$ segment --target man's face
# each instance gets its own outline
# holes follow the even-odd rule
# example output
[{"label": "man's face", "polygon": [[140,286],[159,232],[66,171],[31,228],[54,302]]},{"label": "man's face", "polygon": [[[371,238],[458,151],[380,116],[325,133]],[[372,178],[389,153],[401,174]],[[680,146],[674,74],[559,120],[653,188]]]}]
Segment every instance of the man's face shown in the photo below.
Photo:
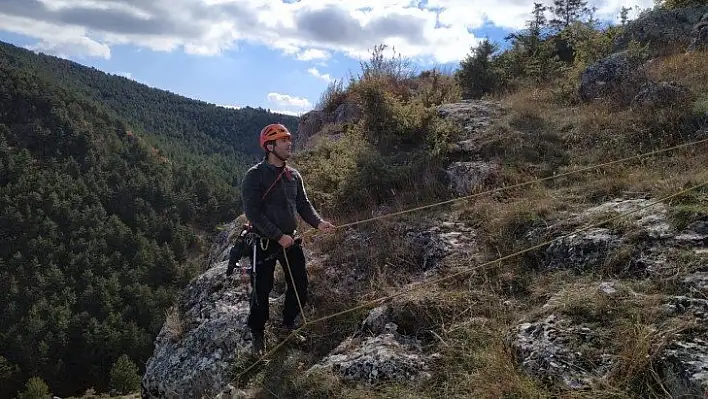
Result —
[{"label": "man's face", "polygon": [[273,147],[273,152],[282,158],[286,159],[290,158],[292,154],[291,150],[292,146],[291,140],[287,138],[282,138],[275,141],[275,145]]}]

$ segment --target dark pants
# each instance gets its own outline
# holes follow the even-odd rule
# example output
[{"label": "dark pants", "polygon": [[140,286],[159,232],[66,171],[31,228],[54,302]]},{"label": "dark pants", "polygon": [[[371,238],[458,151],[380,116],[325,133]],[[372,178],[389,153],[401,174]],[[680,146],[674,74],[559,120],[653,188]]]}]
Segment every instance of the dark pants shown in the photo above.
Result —
[{"label": "dark pants", "polygon": [[[307,298],[308,279],[303,250],[299,245],[293,245],[286,249],[287,259],[293,274],[293,279],[290,275],[282,247],[276,242],[269,239],[266,251],[261,248],[260,242],[257,242],[255,288],[253,282],[253,278],[251,274],[251,287],[254,288],[251,295],[250,312],[247,323],[253,332],[262,332],[266,323],[269,319],[269,303],[268,298],[273,286],[276,260],[280,264],[284,272],[287,287],[283,313],[283,324],[292,325],[300,311],[298,300],[295,294],[296,288],[301,303],[304,308]],[[292,286],[294,277],[295,287]]]}]

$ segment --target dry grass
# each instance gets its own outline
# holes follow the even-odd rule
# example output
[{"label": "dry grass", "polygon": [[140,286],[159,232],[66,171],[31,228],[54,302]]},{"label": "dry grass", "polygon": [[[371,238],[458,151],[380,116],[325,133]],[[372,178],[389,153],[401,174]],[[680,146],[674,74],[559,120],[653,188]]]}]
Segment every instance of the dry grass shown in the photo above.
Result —
[{"label": "dry grass", "polygon": [[708,63],[708,52],[693,52],[676,54],[655,60],[649,65],[648,72],[651,79],[658,81],[674,81],[690,88],[696,93],[701,93],[705,94],[708,90]]},{"label": "dry grass", "polygon": [[165,322],[164,327],[166,330],[168,336],[170,340],[178,341],[182,336],[183,332],[183,328],[178,307],[176,305],[171,307],[165,311]]}]

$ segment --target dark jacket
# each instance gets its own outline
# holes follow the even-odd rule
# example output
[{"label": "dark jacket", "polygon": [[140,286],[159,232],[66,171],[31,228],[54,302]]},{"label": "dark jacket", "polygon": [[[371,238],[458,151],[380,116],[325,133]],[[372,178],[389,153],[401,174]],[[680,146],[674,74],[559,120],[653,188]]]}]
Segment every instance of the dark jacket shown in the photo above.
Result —
[{"label": "dark jacket", "polygon": [[285,234],[291,235],[297,227],[296,215],[299,214],[305,222],[316,228],[322,220],[310,202],[306,194],[302,177],[298,171],[291,167],[285,166],[288,170],[270,190],[264,200],[260,199],[277,178],[282,170],[264,160],[249,169],[246,173],[242,183],[242,199],[245,215],[248,220],[259,234],[277,241]]}]

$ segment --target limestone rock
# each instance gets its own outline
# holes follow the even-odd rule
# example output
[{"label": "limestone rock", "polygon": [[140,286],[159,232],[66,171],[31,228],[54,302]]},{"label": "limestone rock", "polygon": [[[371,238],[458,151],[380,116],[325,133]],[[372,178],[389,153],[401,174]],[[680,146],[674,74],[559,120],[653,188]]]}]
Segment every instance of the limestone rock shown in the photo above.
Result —
[{"label": "limestone rock", "polygon": [[594,378],[601,378],[611,367],[615,363],[610,355],[599,356],[596,360],[589,358],[587,353],[581,353],[579,346],[585,343],[601,346],[601,337],[596,329],[583,325],[577,325],[567,319],[561,318],[555,315],[550,315],[540,320],[523,323],[513,330],[511,342],[523,368],[531,375],[542,381],[561,384],[567,388],[574,389],[588,388]]},{"label": "limestone rock", "polygon": [[499,117],[505,111],[501,104],[497,102],[482,100],[465,100],[457,103],[443,104],[438,107],[438,112],[440,116],[460,127],[457,135],[451,138],[450,148],[450,152],[454,154],[459,153],[472,153],[476,151],[478,146],[478,139],[483,132],[490,127],[495,118]]},{"label": "limestone rock", "polygon": [[446,168],[446,172],[449,182],[450,189],[460,195],[469,195],[476,189],[486,184],[490,184],[500,175],[501,166],[496,163],[481,161],[469,161],[467,162],[454,162]]},{"label": "limestone rock", "polygon": [[687,49],[688,52],[693,52],[708,49],[708,11],[702,17],[698,23],[694,26],[691,32],[691,41]]},{"label": "limestone rock", "polygon": [[[372,385],[380,382],[389,381],[410,384],[419,384],[431,377],[430,368],[430,363],[437,355],[425,355],[418,340],[398,334],[396,323],[388,322],[381,333],[375,336],[357,335],[348,338],[329,354],[308,371],[324,370],[336,373],[346,381],[366,385]],[[377,320],[385,316],[373,316],[367,317],[367,320]],[[378,308],[378,313],[386,311]]]},{"label": "limestone rock", "polygon": [[240,357],[247,356],[251,346],[249,330],[246,325],[249,308],[248,294],[244,286],[236,285],[225,278],[226,262],[222,262],[196,278],[184,289],[179,302],[181,330],[181,336],[175,337],[170,332],[169,322],[165,324],[156,339],[153,355],[147,361],[146,368],[141,384],[142,398],[178,398],[207,396],[212,397],[218,394],[229,382],[229,375],[232,363]]},{"label": "limestone rock", "polygon": [[605,261],[608,255],[613,250],[619,247],[621,243],[620,238],[608,229],[602,228],[594,228],[564,237],[555,241],[549,245],[545,252],[546,258],[545,266],[549,269],[573,269],[581,271],[591,270],[600,267]]}]

